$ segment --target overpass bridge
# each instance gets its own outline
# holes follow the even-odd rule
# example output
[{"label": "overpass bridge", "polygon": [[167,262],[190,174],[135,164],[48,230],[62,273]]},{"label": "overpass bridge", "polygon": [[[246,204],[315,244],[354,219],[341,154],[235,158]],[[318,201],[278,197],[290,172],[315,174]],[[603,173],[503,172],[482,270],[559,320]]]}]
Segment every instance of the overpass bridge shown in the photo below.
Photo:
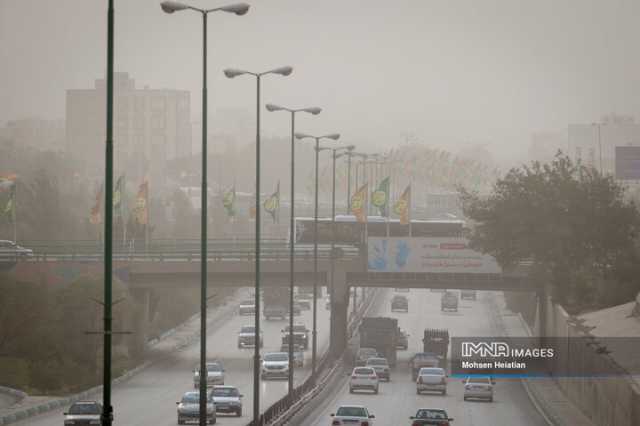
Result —
[{"label": "overpass bridge", "polygon": [[[294,252],[294,279],[297,286],[311,286],[317,277],[318,285],[331,288],[331,315],[336,328],[332,333],[335,350],[340,353],[346,344],[349,295],[351,287],[371,287],[494,290],[507,291],[542,291],[529,279],[527,266],[523,265],[508,271],[483,268],[478,271],[442,271],[441,267],[431,271],[388,271],[371,264],[372,253],[368,247],[349,245],[332,246],[324,244],[318,246],[318,274],[314,275],[314,247],[310,244],[296,244]],[[152,302],[151,295],[154,289],[200,287],[200,253],[199,240],[159,240],[143,248],[118,246],[114,251],[114,275],[128,286],[135,298],[145,306],[143,318],[151,317]],[[24,246],[33,250],[33,256],[0,257],[0,262],[11,266],[17,279],[25,281],[56,282],[67,281],[85,275],[101,276],[102,246],[97,241],[76,242],[25,242]],[[208,284],[211,288],[227,286],[238,287],[253,286],[255,278],[255,247],[252,240],[208,240]],[[265,286],[287,286],[290,278],[290,248],[286,240],[264,240],[261,250],[261,283]]]}]

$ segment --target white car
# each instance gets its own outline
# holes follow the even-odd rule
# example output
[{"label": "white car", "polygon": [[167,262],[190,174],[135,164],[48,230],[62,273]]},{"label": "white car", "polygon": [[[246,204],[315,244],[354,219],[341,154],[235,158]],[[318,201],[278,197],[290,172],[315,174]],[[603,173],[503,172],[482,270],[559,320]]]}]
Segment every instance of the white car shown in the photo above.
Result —
[{"label": "white car", "polygon": [[273,352],[271,353],[266,353],[263,358],[261,370],[261,379],[278,378],[282,378],[287,379],[289,374],[289,357],[287,352]]},{"label": "white car", "polygon": [[430,391],[439,392],[444,396],[447,392],[447,376],[445,370],[441,368],[421,368],[418,373],[418,377],[416,381],[416,393],[419,394]]},{"label": "white car", "polygon": [[379,390],[379,378],[375,370],[371,367],[355,367],[350,375],[349,390],[351,394],[356,390],[360,390],[365,389],[372,390],[376,395]]},{"label": "white car", "polygon": [[240,418],[242,415],[242,399],[243,395],[239,393],[238,389],[233,386],[214,386],[211,394],[217,413],[225,413],[234,414]]},{"label": "white car", "polygon": [[102,417],[102,405],[95,401],[78,401],[71,405],[67,412],[64,413],[64,425],[78,425],[82,424],[91,425],[102,425],[101,415]]},{"label": "white car", "polygon": [[340,406],[336,412],[331,414],[332,419],[331,422],[331,426],[341,426],[345,425],[354,426],[373,426],[373,420],[375,416],[369,412],[367,408],[363,406]]},{"label": "white car", "polygon": [[[195,391],[185,392],[180,402],[176,402],[177,406],[177,424],[182,425],[189,421],[199,423],[199,392]],[[207,415],[207,424],[216,424],[216,410],[212,398],[208,395],[206,407]]]},{"label": "white car", "polygon": [[386,358],[378,357],[373,357],[366,360],[366,366],[374,369],[379,379],[383,379],[388,382],[390,381],[390,368],[388,362]]},{"label": "white car", "polygon": [[2,258],[13,259],[18,258],[33,257],[33,250],[22,247],[18,245],[12,241],[8,240],[0,240],[0,261]]},{"label": "white car", "polygon": [[[225,376],[223,366],[218,362],[206,362],[207,376],[207,386],[220,385],[224,385]],[[197,389],[199,388],[200,378],[200,367],[198,364],[194,369],[194,388]]]},{"label": "white car", "polygon": [[254,315],[255,313],[255,301],[253,300],[245,300],[241,302],[240,303],[238,309],[238,314],[242,316],[243,315]]},{"label": "white car", "polygon": [[464,383],[464,394],[463,398],[466,402],[467,399],[484,399],[493,402],[493,386],[495,382],[489,377],[468,377]]}]

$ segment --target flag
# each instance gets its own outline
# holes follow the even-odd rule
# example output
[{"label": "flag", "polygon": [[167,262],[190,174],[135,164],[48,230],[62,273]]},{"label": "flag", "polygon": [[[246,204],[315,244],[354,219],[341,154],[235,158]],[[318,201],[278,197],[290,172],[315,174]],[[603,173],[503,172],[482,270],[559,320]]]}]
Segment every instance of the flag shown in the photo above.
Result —
[{"label": "flag", "polygon": [[255,219],[256,217],[256,207],[254,206],[250,206],[249,211],[249,218],[251,219]]},{"label": "flag", "polygon": [[400,216],[400,222],[403,226],[409,224],[409,220],[411,196],[411,187],[409,184],[394,205],[394,212]]},{"label": "flag", "polygon": [[137,223],[143,225],[148,225],[148,195],[149,189],[148,182],[146,179],[139,187],[138,193],[136,199],[136,205],[134,213],[135,218]]},{"label": "flag", "polygon": [[278,180],[277,188],[275,192],[269,197],[265,201],[263,205],[265,210],[271,215],[274,223],[276,222],[276,213],[279,208],[280,200],[280,183]]},{"label": "flag", "polygon": [[389,198],[390,182],[390,177],[385,177],[380,183],[377,189],[372,193],[372,197],[371,202],[373,206],[378,208],[382,216],[387,216],[387,210]]},{"label": "flag", "polygon": [[121,175],[118,179],[116,183],[115,189],[113,193],[113,208],[115,216],[122,216],[122,210],[124,194],[124,183],[125,185],[124,175]]},{"label": "flag", "polygon": [[228,216],[233,217],[235,216],[235,197],[236,199],[235,184],[231,189],[223,193],[223,206],[227,212]]},{"label": "flag", "polygon": [[103,194],[103,190],[104,188],[102,184],[97,193],[95,203],[90,212],[90,223],[95,225],[102,224],[101,207],[102,200]]},{"label": "flag", "polygon": [[14,173],[10,175],[4,176],[0,176],[0,193],[12,191],[14,189],[15,183],[17,177]]},{"label": "flag", "polygon": [[11,221],[15,215],[16,201],[15,203],[16,191],[16,180],[17,176],[15,174],[11,174],[11,175],[0,177],[0,192],[8,192],[8,197],[6,198],[6,202],[4,206],[0,205],[0,215],[2,216],[7,215]]},{"label": "flag", "polygon": [[363,223],[367,221],[367,211],[366,213],[368,185],[369,184],[365,183],[354,194],[351,199],[351,213],[355,215],[358,222]]}]

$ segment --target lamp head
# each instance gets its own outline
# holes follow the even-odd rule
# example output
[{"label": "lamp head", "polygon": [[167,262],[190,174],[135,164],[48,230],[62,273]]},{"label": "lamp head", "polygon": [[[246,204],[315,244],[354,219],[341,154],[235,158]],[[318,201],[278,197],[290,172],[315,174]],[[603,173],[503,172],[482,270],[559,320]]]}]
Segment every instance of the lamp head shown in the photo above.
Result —
[{"label": "lamp head", "polygon": [[293,69],[291,66],[284,66],[269,71],[266,73],[278,74],[284,76],[288,76],[292,73]]},{"label": "lamp head", "polygon": [[286,109],[282,107],[277,105],[268,103],[268,104],[265,105],[265,108],[270,112],[285,110]]},{"label": "lamp head", "polygon": [[234,13],[236,15],[241,16],[247,13],[250,7],[250,5],[245,3],[237,3],[231,5],[220,7],[218,10],[230,13]]},{"label": "lamp head", "polygon": [[312,138],[313,137],[307,134],[297,132],[293,135],[297,138],[296,139]]},{"label": "lamp head", "polygon": [[349,146],[345,147],[346,150],[350,152],[354,150],[355,149],[355,145],[347,145]]},{"label": "lamp head", "polygon": [[231,68],[224,70],[224,73],[227,78],[233,78],[247,73],[247,72],[242,70]]},{"label": "lamp head", "polygon": [[308,107],[310,108],[305,108],[300,110],[314,115],[319,115],[322,110],[321,108],[317,107]]},{"label": "lamp head", "polygon": [[175,1],[164,1],[161,3],[161,7],[164,12],[170,14],[175,12],[176,11],[180,11],[188,8],[188,6],[182,3]]},{"label": "lamp head", "polygon": [[340,138],[340,134],[336,133],[332,133],[334,134],[331,134],[323,136],[323,138],[331,139],[334,140],[338,140]]}]

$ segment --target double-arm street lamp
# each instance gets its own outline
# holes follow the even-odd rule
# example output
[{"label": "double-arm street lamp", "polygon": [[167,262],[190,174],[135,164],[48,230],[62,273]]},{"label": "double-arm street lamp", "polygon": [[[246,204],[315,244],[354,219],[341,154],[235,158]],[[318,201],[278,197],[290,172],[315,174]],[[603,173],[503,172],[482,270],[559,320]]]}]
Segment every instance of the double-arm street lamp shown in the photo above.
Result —
[{"label": "double-arm street lamp", "polygon": [[301,112],[317,115],[321,112],[321,108],[317,107],[313,107],[293,109],[272,104],[267,104],[266,109],[271,112],[280,111],[285,111],[290,113],[291,117],[291,177],[290,220],[290,242],[290,276],[289,299],[289,343],[288,347],[289,357],[288,386],[288,394],[292,395],[293,390],[294,368],[294,358],[293,354],[294,342],[294,261],[295,235],[294,236],[295,225],[295,144],[295,117],[296,113]]},{"label": "double-arm street lamp", "polygon": [[255,312],[254,320],[255,322],[255,337],[253,371],[253,421],[255,425],[259,424],[260,412],[260,347],[259,343],[260,329],[260,240],[261,234],[260,227],[261,223],[260,204],[260,121],[261,103],[260,99],[261,91],[261,78],[266,75],[273,74],[283,76],[288,76],[292,73],[293,68],[289,66],[285,66],[258,73],[237,69],[225,69],[224,73],[227,78],[233,78],[243,75],[249,75],[256,78],[257,87],[256,110],[257,114],[256,119],[256,169],[255,232]]},{"label": "double-arm street lamp", "polygon": [[318,274],[318,193],[319,171],[319,152],[329,148],[320,148],[320,140],[325,139],[337,140],[341,137],[337,133],[320,136],[314,136],[302,133],[295,133],[296,139],[311,139],[315,140],[315,185],[314,230],[314,272],[313,295],[313,315],[312,338],[312,380],[315,380],[316,374],[317,340],[317,296]]},{"label": "double-arm street lamp", "polygon": [[238,3],[211,9],[202,9],[174,1],[165,1],[160,4],[163,11],[170,14],[175,12],[189,9],[201,13],[203,21],[203,41],[202,108],[202,173],[201,198],[201,307],[200,354],[199,391],[199,425],[204,426],[207,420],[206,412],[207,394],[206,347],[207,274],[207,212],[208,196],[207,173],[207,56],[207,15],[212,12],[223,12],[232,13],[239,16],[246,14],[249,9],[249,5],[245,3]]}]

